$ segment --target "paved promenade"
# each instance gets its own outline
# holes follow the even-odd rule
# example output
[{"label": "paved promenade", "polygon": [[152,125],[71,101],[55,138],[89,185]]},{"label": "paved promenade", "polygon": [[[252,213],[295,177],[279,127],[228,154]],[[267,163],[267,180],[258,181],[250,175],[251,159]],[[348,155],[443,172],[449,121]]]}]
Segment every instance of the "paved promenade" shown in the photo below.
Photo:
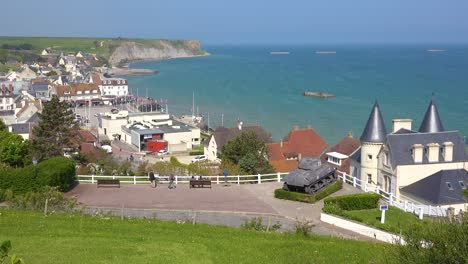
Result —
[{"label": "paved promenade", "polygon": [[[360,239],[366,239],[352,232],[346,231],[320,222],[320,215],[323,204],[323,200],[313,204],[309,204],[277,199],[273,195],[274,190],[281,187],[282,183],[273,183],[232,185],[226,186],[213,184],[212,189],[206,188],[198,188],[190,189],[188,184],[180,184],[174,189],[168,189],[168,184],[160,184],[156,189],[148,185],[121,185],[121,188],[107,187],[97,188],[96,184],[80,184],[66,194],[76,198],[78,202],[89,207],[88,212],[96,212],[101,209],[116,215],[124,214],[125,216],[155,218],[166,220],[175,220],[192,221],[195,217],[197,222],[233,226],[239,226],[246,221],[254,217],[262,217],[264,225],[268,222],[281,224],[284,230],[293,230],[297,220],[310,222],[315,225],[312,231],[318,234],[338,236],[347,238]],[[343,189],[333,195],[339,195],[359,192],[359,190],[345,184]]]}]

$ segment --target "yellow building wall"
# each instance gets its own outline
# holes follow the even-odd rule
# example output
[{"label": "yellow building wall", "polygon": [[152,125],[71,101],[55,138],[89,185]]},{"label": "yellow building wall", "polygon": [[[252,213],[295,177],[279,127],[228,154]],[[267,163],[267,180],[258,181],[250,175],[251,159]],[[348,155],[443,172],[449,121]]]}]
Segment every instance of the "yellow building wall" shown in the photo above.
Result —
[{"label": "yellow building wall", "polygon": [[[378,180],[378,155],[381,149],[383,144],[379,144],[363,143],[361,149],[361,181],[366,182],[368,182],[368,174],[372,174],[372,181],[376,184]],[[373,159],[369,159],[369,155],[371,155]]]}]

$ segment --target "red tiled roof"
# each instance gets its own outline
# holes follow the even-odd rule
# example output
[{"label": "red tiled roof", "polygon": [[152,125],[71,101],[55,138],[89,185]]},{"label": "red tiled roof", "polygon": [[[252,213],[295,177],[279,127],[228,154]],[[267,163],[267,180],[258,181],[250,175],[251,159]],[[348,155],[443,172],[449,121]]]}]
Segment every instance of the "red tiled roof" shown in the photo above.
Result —
[{"label": "red tiled roof", "polygon": [[305,129],[294,129],[284,138],[282,143],[273,143],[267,144],[269,153],[268,154],[270,164],[274,167],[277,172],[290,172],[298,166],[300,156],[303,157],[319,157],[324,152],[327,147],[327,142],[322,138],[311,128],[307,128]]},{"label": "red tiled roof", "polygon": [[328,145],[326,141],[312,128],[308,128],[304,129],[296,129],[291,131],[283,140],[283,146],[282,151],[285,157],[291,156],[291,154],[301,154],[302,157],[318,157],[324,152]]},{"label": "red tiled roof", "polygon": [[92,75],[92,79],[93,83],[98,85],[102,85],[102,81],[99,74],[95,73],[93,74]]},{"label": "red tiled roof", "polygon": [[[56,86],[56,92],[59,97],[64,97],[65,95],[70,96],[76,96],[78,91],[81,91],[84,96],[86,94],[82,92],[89,91],[91,95],[92,94],[94,95],[99,94],[100,96],[100,91],[98,85],[96,84],[88,84],[78,83],[80,84],[66,85],[62,86],[60,85]],[[93,91],[97,91],[94,94]]]},{"label": "red tiled roof", "polygon": [[83,141],[88,143],[92,143],[97,141],[96,137],[89,131],[85,130],[79,130],[78,132],[81,139],[83,139]]},{"label": "red tiled roof", "polygon": [[275,168],[276,172],[289,172],[293,170],[298,167],[299,162],[296,160],[270,160],[270,165],[271,165]]},{"label": "red tiled roof", "polygon": [[273,161],[274,160],[284,160],[285,158],[282,152],[280,143],[271,143],[269,144],[268,145],[267,143],[269,160]]},{"label": "red tiled roof", "polygon": [[353,135],[347,135],[346,137],[330,148],[321,156],[321,160],[336,168],[341,171],[345,172],[349,174],[350,172],[350,165],[349,158],[341,160],[341,165],[339,166],[335,164],[327,162],[327,157],[326,153],[331,152],[335,152],[349,156],[350,156],[357,151],[360,147],[360,141],[352,136]]},{"label": "red tiled roof", "polygon": [[88,153],[92,152],[95,148],[94,144],[92,143],[87,143],[85,142],[80,144],[80,151],[83,153]]}]

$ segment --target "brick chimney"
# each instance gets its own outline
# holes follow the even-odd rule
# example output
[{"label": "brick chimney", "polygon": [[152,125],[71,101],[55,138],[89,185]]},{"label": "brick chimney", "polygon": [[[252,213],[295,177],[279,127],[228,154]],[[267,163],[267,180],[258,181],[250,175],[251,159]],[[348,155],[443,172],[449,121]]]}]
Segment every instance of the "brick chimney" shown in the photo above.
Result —
[{"label": "brick chimney", "polygon": [[428,144],[427,145],[427,157],[429,162],[438,162],[439,160],[439,151],[440,145],[437,143],[430,143]]},{"label": "brick chimney", "polygon": [[423,157],[423,145],[419,144],[414,144],[412,147],[412,156],[415,163],[422,163]]}]

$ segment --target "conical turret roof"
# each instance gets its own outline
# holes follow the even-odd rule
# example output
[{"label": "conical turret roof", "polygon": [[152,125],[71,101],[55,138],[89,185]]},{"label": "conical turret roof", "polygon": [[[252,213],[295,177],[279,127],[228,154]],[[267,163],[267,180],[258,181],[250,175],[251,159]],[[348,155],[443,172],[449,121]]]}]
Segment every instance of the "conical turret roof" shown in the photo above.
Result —
[{"label": "conical turret roof", "polygon": [[419,129],[419,132],[426,133],[432,133],[445,131],[441,121],[435,102],[434,98],[432,98],[430,103],[427,109],[423,120]]},{"label": "conical turret roof", "polygon": [[385,140],[387,134],[384,122],[377,101],[376,101],[374,105],[364,130],[360,138],[361,142],[383,143]]}]

